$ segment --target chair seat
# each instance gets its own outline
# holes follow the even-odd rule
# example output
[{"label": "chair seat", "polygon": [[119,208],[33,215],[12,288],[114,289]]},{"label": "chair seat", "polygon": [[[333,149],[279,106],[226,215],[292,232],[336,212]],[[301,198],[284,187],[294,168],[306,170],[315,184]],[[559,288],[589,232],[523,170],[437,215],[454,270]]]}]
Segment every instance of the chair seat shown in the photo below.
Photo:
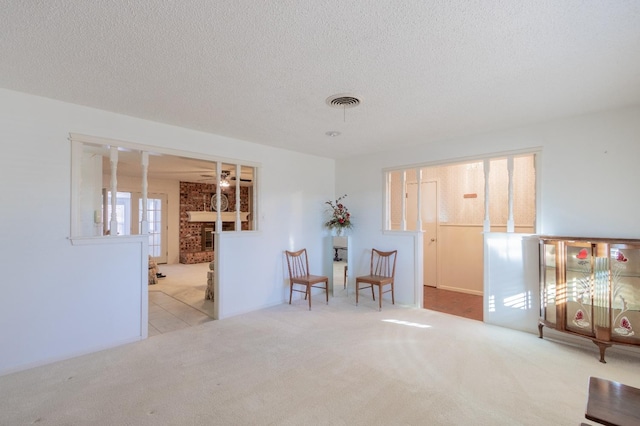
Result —
[{"label": "chair seat", "polygon": [[324,282],[328,279],[327,278],[326,276],[309,275],[305,275],[303,276],[299,276],[292,279],[294,283],[310,284],[314,284]]},{"label": "chair seat", "polygon": [[393,277],[389,277],[377,275],[367,275],[365,276],[359,276],[357,277],[357,281],[359,282],[378,285],[379,284],[387,284],[392,282],[393,281]]}]

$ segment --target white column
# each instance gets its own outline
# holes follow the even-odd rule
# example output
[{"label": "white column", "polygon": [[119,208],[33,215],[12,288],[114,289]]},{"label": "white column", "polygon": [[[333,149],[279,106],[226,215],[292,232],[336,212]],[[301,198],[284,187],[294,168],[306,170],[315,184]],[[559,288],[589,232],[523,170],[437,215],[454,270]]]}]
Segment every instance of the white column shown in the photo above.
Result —
[{"label": "white column", "polygon": [[116,213],[117,199],[117,176],[118,154],[118,148],[111,145],[110,152],[111,178],[111,207],[110,230],[110,235],[113,236],[117,235],[117,217]]},{"label": "white column", "polygon": [[[222,213],[220,208],[221,204],[221,188],[220,183],[222,179],[222,164],[219,160],[216,164],[216,194],[215,192],[216,200],[215,202],[218,207],[216,210],[217,213],[216,218],[216,233],[220,233],[222,230]],[[216,250],[217,252],[217,245]]]},{"label": "white column", "polygon": [[483,228],[483,232],[490,232],[489,204],[489,186],[490,164],[490,160],[485,158],[483,167],[484,175],[484,204],[485,210]]},{"label": "white column", "polygon": [[236,203],[235,210],[236,216],[235,220],[236,224],[235,229],[237,231],[241,231],[242,229],[240,212],[241,206],[240,188],[241,176],[241,168],[240,164],[236,164],[236,178],[235,182],[236,190],[236,195],[235,199]]},{"label": "white column", "polygon": [[422,202],[421,198],[422,172],[421,168],[416,168],[417,186],[417,205],[415,206],[417,209],[417,215],[416,219],[417,221],[415,230],[422,231]]},{"label": "white column", "polygon": [[144,151],[143,150],[141,159],[142,173],[142,218],[140,224],[141,235],[147,235],[149,230],[148,221],[148,210],[147,206],[148,190],[148,176],[149,156],[148,152]]},{"label": "white column", "polygon": [[514,196],[513,189],[513,180],[514,160],[512,156],[509,156],[507,161],[508,169],[508,211],[507,232],[511,232],[511,233],[515,231],[514,221],[513,206],[513,200]]},{"label": "white column", "polygon": [[401,187],[403,192],[401,205],[402,209],[401,220],[401,225],[400,223],[401,230],[406,231],[406,202],[407,196],[406,198],[407,193],[406,180],[406,171],[405,169],[402,173],[402,178]]},{"label": "white column", "polygon": [[383,226],[383,230],[391,230],[391,190],[392,172],[387,172],[383,174],[383,180],[385,192],[384,196],[385,198],[384,209]]},{"label": "white column", "polygon": [[81,218],[80,212],[81,208],[81,190],[82,168],[83,148],[83,144],[80,142],[72,140],[71,143],[72,156],[71,171],[71,200],[72,204],[71,215],[71,236],[74,237],[82,235]]}]

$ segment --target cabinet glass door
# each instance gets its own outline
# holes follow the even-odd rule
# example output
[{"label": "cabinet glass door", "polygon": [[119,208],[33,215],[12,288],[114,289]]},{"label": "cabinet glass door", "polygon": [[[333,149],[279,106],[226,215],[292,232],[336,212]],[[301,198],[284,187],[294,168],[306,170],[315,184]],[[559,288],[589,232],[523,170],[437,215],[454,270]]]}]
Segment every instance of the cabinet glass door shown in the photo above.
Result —
[{"label": "cabinet glass door", "polygon": [[587,243],[566,244],[566,282],[564,298],[566,303],[565,319],[566,329],[581,334],[591,335],[593,326],[592,291],[592,273],[593,251],[592,245]]},{"label": "cabinet glass door", "polygon": [[543,260],[540,273],[542,280],[540,288],[541,292],[541,317],[545,320],[551,323],[556,323],[556,273],[556,244],[550,242],[541,244],[541,257]]},{"label": "cabinet glass door", "polygon": [[611,286],[611,303],[612,307],[611,318],[611,332],[612,340],[636,344],[640,343],[640,298],[640,247],[618,244],[612,244],[610,250]]}]

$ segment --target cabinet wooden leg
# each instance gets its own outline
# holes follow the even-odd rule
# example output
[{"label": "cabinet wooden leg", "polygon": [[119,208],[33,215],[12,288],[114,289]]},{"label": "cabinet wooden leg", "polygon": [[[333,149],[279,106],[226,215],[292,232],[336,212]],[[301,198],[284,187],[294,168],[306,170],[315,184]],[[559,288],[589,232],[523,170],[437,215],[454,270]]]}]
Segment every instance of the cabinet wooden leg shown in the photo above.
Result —
[{"label": "cabinet wooden leg", "polygon": [[612,346],[612,344],[600,342],[598,341],[592,340],[594,344],[598,346],[600,353],[600,362],[602,363],[606,363],[605,358],[605,349]]},{"label": "cabinet wooden leg", "polygon": [[543,329],[544,325],[543,323],[539,323],[538,326],[539,334],[539,338],[543,339]]}]

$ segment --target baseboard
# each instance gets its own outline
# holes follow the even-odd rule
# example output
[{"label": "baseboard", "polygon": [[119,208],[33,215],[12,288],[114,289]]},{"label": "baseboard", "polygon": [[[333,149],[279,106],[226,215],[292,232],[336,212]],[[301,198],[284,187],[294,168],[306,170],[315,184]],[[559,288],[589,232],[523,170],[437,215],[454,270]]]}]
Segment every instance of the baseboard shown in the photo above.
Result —
[{"label": "baseboard", "polygon": [[46,358],[38,361],[22,364],[4,369],[0,369],[0,376],[11,374],[54,363],[86,355],[104,350],[109,349],[127,344],[138,342],[145,339],[140,336],[129,339],[125,339],[108,345],[100,345],[83,351],[73,352],[67,355],[63,355],[55,357]]},{"label": "baseboard", "polygon": [[472,290],[461,288],[452,287],[444,286],[438,286],[437,289],[441,290],[445,290],[458,292],[463,293],[479,296],[483,296],[483,291]]}]

